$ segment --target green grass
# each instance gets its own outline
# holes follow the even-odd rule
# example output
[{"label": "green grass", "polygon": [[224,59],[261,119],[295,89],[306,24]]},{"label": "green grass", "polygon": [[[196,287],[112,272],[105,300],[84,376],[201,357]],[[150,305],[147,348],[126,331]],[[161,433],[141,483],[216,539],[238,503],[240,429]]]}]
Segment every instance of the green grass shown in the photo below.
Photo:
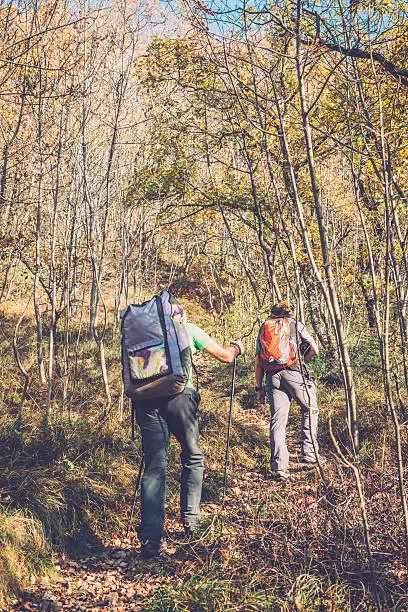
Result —
[{"label": "green grass", "polygon": [[[200,432],[206,467],[203,493],[204,531],[199,541],[191,546],[178,538],[179,448],[175,440],[170,443],[168,474],[167,521],[169,538],[175,542],[175,555],[164,555],[157,565],[158,586],[146,596],[146,609],[204,612],[265,610],[340,611],[372,609],[373,602],[356,490],[352,472],[333,459],[333,447],[328,434],[328,414],[332,413],[334,432],[341,443],[348,444],[343,393],[335,371],[322,357],[312,365],[319,379],[320,435],[322,450],[331,460],[325,469],[328,487],[326,491],[315,469],[298,470],[290,487],[281,487],[268,480],[268,409],[256,407],[251,354],[238,362],[232,431],[226,507],[220,507],[232,367],[203,358],[198,358],[201,382]],[[140,456],[140,442],[130,443],[130,417],[126,410],[124,423],[118,421],[118,400],[120,392],[120,371],[117,335],[107,334],[107,354],[113,399],[107,419],[103,420],[105,406],[97,355],[89,343],[84,341],[79,365],[80,378],[68,406],[62,407],[59,382],[56,386],[52,423],[44,427],[45,390],[33,385],[22,416],[17,413],[20,395],[19,378],[6,346],[0,343],[2,380],[12,373],[10,387],[2,391],[0,406],[0,515],[0,605],[37,577],[51,572],[51,550],[63,550],[70,555],[84,555],[93,545],[124,534]],[[361,466],[375,550],[392,552],[377,559],[380,593],[385,611],[406,609],[404,555],[395,468],[393,438],[378,382],[369,368],[360,373],[357,384],[362,436]],[[288,425],[290,452],[299,449],[299,411],[293,408]],[[370,345],[360,353],[362,362],[374,363],[375,353]],[[28,328],[25,351],[26,358],[34,354],[34,344],[29,345]],[[152,578],[142,572],[135,578],[142,586]]]},{"label": "green grass", "polygon": [[54,575],[50,544],[45,535],[42,524],[39,520],[25,514],[21,511],[0,510],[0,607],[4,609],[11,597],[18,595],[25,586],[40,576]]}]

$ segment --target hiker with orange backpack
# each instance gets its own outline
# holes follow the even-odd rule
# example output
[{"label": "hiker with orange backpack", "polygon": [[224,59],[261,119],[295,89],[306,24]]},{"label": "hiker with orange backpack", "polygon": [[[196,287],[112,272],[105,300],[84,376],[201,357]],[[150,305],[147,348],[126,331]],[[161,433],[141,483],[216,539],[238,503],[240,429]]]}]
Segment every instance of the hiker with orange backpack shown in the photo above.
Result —
[{"label": "hiker with orange backpack", "polygon": [[[317,441],[318,411],[316,388],[315,383],[309,376],[303,361],[308,361],[318,354],[317,344],[303,323],[294,319],[292,309],[287,301],[282,301],[272,307],[270,317],[261,327],[258,335],[256,351],[255,370],[257,401],[264,406],[267,395],[271,410],[270,433],[271,467],[272,476],[277,480],[284,482],[291,478],[288,470],[289,455],[286,443],[286,429],[291,401],[293,398],[300,407],[302,415],[302,462],[309,464],[317,463],[316,453],[318,449]],[[301,347],[305,347],[305,352],[301,351]]]}]

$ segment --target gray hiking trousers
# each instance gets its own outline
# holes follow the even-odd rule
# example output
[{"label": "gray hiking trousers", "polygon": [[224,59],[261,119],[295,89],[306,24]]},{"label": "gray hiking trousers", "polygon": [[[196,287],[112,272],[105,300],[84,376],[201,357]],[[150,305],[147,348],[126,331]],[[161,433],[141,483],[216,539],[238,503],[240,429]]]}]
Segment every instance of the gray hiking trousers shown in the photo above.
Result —
[{"label": "gray hiking trousers", "polygon": [[[286,443],[286,430],[291,400],[294,399],[301,409],[302,417],[302,451],[304,456],[315,457],[312,440],[312,430],[316,444],[316,450],[318,450],[317,443],[318,410],[317,401],[316,386],[313,381],[303,377],[301,372],[287,369],[283,369],[278,372],[267,372],[266,387],[271,410],[270,432],[271,466],[272,471],[284,470],[288,467],[289,455]],[[311,405],[312,419],[310,424],[309,405]]]}]

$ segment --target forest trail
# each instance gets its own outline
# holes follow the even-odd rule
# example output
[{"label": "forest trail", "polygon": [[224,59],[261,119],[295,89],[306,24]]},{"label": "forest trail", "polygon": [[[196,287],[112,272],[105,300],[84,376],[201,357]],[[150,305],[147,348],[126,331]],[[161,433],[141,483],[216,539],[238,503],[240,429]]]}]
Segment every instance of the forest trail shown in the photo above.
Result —
[{"label": "forest trail", "polygon": [[[365,2],[188,2],[40,0],[6,0],[1,4],[0,169],[0,610],[146,610],[150,612],[408,612],[408,71],[408,2],[404,0]],[[121,310],[129,303],[139,304],[166,289],[179,300],[191,320],[224,346],[234,338],[243,340],[246,352],[237,362],[237,381],[226,506],[220,507],[232,369],[203,355],[196,358],[202,385],[200,428],[206,468],[203,490],[203,535],[194,545],[184,541],[178,516],[179,449],[172,443],[169,451],[166,550],[158,562],[142,564],[135,532],[129,542],[123,540],[141,453],[140,436],[132,443],[121,369]],[[298,465],[300,412],[293,407],[289,422],[292,481],[285,486],[268,478],[268,409],[255,409],[254,350],[259,327],[282,299],[289,301],[294,314],[318,343],[319,353],[310,361],[310,373],[318,379],[320,446],[326,459],[324,483],[317,469]]]},{"label": "forest trail", "polygon": [[[252,504],[258,506],[272,494],[280,496],[296,497],[311,488],[303,477],[306,473],[315,472],[314,468],[291,462],[292,481],[286,484],[276,483],[259,467],[249,471],[239,462],[234,461],[234,452],[232,448],[228,479],[228,486],[224,510],[219,503],[202,503],[202,517],[206,526],[200,538],[193,542],[186,541],[179,519],[166,517],[162,554],[159,559],[148,562],[141,560],[139,543],[135,533],[129,538],[109,540],[80,558],[70,558],[66,555],[55,555],[54,560],[59,576],[55,581],[43,580],[24,592],[20,600],[11,606],[9,610],[39,610],[43,612],[62,610],[82,612],[95,612],[102,609],[123,612],[128,610],[143,611],[152,609],[146,598],[152,599],[156,593],[160,602],[160,591],[167,583],[178,589],[190,578],[208,568],[213,554],[229,557],[230,539],[221,534],[216,551],[207,549],[206,537],[214,527],[214,523],[239,506],[248,507]],[[248,437],[261,438],[265,445],[265,454],[269,432],[269,422],[265,412],[254,410],[246,410],[234,405],[233,425],[239,429],[245,427]],[[288,443],[291,450],[296,447],[297,427],[290,427],[288,433]],[[244,521],[241,526],[242,534],[251,541],[256,535],[248,530]],[[160,606],[153,609],[168,609]],[[136,512],[135,523],[139,519]],[[123,511],[129,513],[128,507]]]}]

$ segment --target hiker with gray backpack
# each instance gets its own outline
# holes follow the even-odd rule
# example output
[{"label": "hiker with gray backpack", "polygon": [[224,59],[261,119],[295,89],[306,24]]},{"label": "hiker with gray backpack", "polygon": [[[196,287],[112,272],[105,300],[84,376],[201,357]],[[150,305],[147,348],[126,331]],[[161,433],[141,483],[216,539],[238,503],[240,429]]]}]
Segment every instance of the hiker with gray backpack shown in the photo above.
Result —
[{"label": "hiker with gray backpack", "polygon": [[135,416],[141,432],[145,470],[141,482],[141,523],[139,533],[142,558],[151,559],[159,555],[164,526],[167,454],[170,434],[174,435],[180,444],[182,471],[181,476],[180,505],[181,517],[186,536],[191,537],[197,529],[200,521],[200,504],[204,465],[202,453],[199,446],[199,433],[197,417],[200,395],[194,385],[192,355],[198,351],[205,351],[221,362],[231,363],[245,351],[242,343],[238,340],[225,347],[221,346],[199,327],[186,321],[185,313],[177,300],[167,290],[141,305],[130,305],[122,313],[122,363],[125,392],[132,400],[132,416]]},{"label": "hiker with gray backpack", "polygon": [[[271,413],[270,429],[271,471],[273,478],[285,483],[291,476],[288,470],[289,455],[286,443],[286,429],[291,401],[293,398],[300,407],[302,416],[302,452],[301,461],[308,464],[316,464],[318,448],[317,439],[318,415],[316,384],[310,377],[304,363],[313,358],[318,352],[317,344],[303,323],[294,319],[292,309],[288,302],[282,301],[272,307],[270,316],[260,328],[257,340],[255,366],[256,390],[258,403],[264,405],[268,396]],[[325,460],[321,456],[320,463]]]}]

